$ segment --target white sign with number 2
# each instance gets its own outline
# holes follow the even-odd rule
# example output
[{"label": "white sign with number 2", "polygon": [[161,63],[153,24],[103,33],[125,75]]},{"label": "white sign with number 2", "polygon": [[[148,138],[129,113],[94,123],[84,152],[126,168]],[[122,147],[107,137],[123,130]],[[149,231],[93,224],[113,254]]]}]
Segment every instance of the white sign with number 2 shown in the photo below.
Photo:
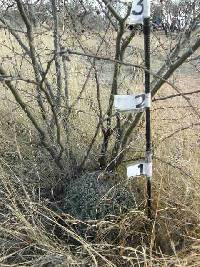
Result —
[{"label": "white sign with number 2", "polygon": [[139,24],[143,23],[143,19],[146,18],[150,17],[150,0],[135,0],[133,1],[132,2],[132,6],[131,13],[128,19],[128,23],[131,24]]},{"label": "white sign with number 2", "polygon": [[136,95],[115,95],[114,98],[114,103],[115,109],[119,112],[127,112],[142,111],[142,109],[146,107],[150,107],[150,95],[148,94],[138,94]]}]

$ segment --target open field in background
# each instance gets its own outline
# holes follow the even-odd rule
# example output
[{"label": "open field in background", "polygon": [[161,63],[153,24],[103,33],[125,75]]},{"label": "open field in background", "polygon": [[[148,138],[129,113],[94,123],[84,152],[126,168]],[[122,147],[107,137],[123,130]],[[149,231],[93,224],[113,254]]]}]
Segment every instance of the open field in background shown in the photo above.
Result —
[{"label": "open field in background", "polygon": [[[0,217],[3,221],[0,231],[6,233],[0,241],[4,245],[0,255],[0,266],[54,266],[59,267],[70,266],[96,266],[95,257],[99,258],[100,266],[120,266],[120,262],[125,266],[160,266],[196,267],[200,265],[200,174],[199,160],[200,156],[200,126],[196,125],[199,121],[199,95],[195,94],[185,99],[178,97],[161,101],[154,101],[152,108],[152,131],[154,155],[154,175],[153,179],[154,193],[154,208],[156,212],[156,224],[151,228],[146,227],[147,222],[142,210],[145,203],[145,180],[141,177],[127,183],[135,198],[140,211],[131,210],[121,217],[87,222],[88,235],[93,231],[97,231],[97,238],[94,243],[86,242],[84,238],[77,235],[72,226],[81,223],[66,214],[67,226],[57,222],[57,215],[49,209],[48,203],[37,195],[38,188],[53,184],[57,175],[46,152],[35,144],[35,132],[25,116],[19,109],[10,93],[1,83],[0,85],[1,94],[0,99],[1,108],[0,133],[1,191],[6,192],[2,197],[2,203],[7,202],[8,209]],[[76,161],[81,160],[93,136],[97,124],[98,104],[96,98],[96,86],[93,73],[87,84],[86,89],[75,106],[70,119],[71,123],[70,146],[76,146]],[[85,81],[90,65],[87,60],[79,56],[71,56],[68,62],[70,101],[75,100]],[[198,71],[188,63],[182,66],[170,80],[179,88],[182,93],[198,90],[200,83],[200,76]],[[19,60],[18,56],[11,58],[12,52],[6,46],[12,47],[16,42],[11,42],[8,34],[1,30],[0,35],[1,42],[5,45],[0,51],[0,57],[4,57],[7,70],[20,68],[22,73],[30,80],[33,73],[29,63],[24,58]],[[130,67],[122,67],[121,71],[119,92],[124,93],[140,92],[143,88],[143,75],[141,71]],[[96,66],[99,71],[99,78],[101,89],[102,111],[107,107],[113,69],[112,64],[98,60]],[[141,125],[139,132],[133,134],[133,138],[127,154],[127,160],[135,157],[144,155],[144,125]],[[166,37],[152,36],[152,71],[156,71],[163,61],[164,53],[162,48],[156,49],[161,41],[167,48]],[[38,111],[35,107],[35,94],[34,85],[17,81],[15,83],[34,112],[38,115]],[[135,53],[135,63],[139,65],[142,61],[142,36],[134,38],[125,60],[129,61],[129,56]],[[56,225],[62,228],[62,233],[75,241],[77,245],[77,250],[54,237],[52,228],[56,229]],[[51,48],[51,38],[48,33],[42,40],[38,40],[38,45],[49,54]],[[156,97],[160,98],[173,94],[175,90],[165,83]],[[101,135],[100,133],[87,165],[91,165],[98,157],[97,152],[100,145]],[[114,183],[125,181],[125,162],[117,171]],[[85,40],[90,46],[91,54],[95,52],[96,45],[95,41]],[[66,36],[64,46],[71,47],[74,41]],[[25,264],[18,265],[20,254],[25,255]],[[105,51],[105,56],[112,56],[112,51]],[[116,239],[111,239],[113,233],[117,235]],[[18,201],[23,209],[18,209]],[[29,259],[33,254],[35,261]],[[7,265],[2,263],[8,258]],[[48,60],[43,56],[44,64]],[[151,239],[147,240],[147,231]],[[30,189],[25,189],[29,183]],[[44,227],[47,220],[47,229]],[[16,51],[20,48],[13,47]]]}]

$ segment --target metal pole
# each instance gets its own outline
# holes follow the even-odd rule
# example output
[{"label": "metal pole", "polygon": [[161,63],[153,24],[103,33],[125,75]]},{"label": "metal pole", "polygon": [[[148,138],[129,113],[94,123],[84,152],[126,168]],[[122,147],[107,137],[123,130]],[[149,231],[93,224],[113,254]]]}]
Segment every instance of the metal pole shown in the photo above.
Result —
[{"label": "metal pole", "polygon": [[[150,17],[146,17],[148,18],[144,18],[143,25],[144,41],[145,61],[145,69],[146,67],[145,74],[145,90],[146,98],[151,99],[150,80],[150,72],[149,74],[150,68]],[[149,106],[147,107],[146,108],[146,160],[147,166],[149,163],[150,170],[152,167],[152,157],[151,136],[151,115],[150,106]],[[152,186],[151,182],[152,178],[151,171],[152,173],[151,169],[148,173],[147,178],[147,210],[148,218],[152,218]]]}]

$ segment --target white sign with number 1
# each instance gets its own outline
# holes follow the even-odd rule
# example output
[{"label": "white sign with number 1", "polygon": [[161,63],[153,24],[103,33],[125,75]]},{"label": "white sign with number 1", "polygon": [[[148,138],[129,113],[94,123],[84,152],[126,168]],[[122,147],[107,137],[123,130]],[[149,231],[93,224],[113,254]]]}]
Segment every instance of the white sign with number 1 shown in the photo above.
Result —
[{"label": "white sign with number 1", "polygon": [[128,178],[132,177],[136,177],[139,176],[144,175],[148,177],[152,177],[152,162],[148,163],[141,161],[135,161],[137,162],[133,162],[131,165],[127,166],[127,176]]},{"label": "white sign with number 1", "polygon": [[131,24],[139,24],[143,23],[143,19],[146,18],[150,17],[150,0],[134,0],[136,1],[132,1],[132,6],[131,13],[128,19],[128,23]]}]

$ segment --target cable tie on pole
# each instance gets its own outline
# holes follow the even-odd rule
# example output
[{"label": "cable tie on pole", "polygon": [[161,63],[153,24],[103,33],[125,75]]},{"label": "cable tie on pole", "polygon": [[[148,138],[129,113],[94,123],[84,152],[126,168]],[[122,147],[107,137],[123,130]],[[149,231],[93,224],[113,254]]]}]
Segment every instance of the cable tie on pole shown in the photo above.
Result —
[{"label": "cable tie on pole", "polygon": [[150,16],[150,0],[144,0],[144,8],[145,6],[143,14],[143,18],[149,18]]},{"label": "cable tie on pole", "polygon": [[152,155],[151,151],[147,151],[146,154],[146,162],[148,163],[152,162]]},{"label": "cable tie on pole", "polygon": [[151,152],[147,152],[146,155],[146,162],[145,166],[146,170],[146,176],[152,178],[152,153]]},{"label": "cable tie on pole", "polygon": [[146,93],[145,96],[145,106],[146,108],[150,108],[151,106],[151,93]]},{"label": "cable tie on pole", "polygon": [[152,162],[148,162],[150,163],[146,163],[145,166],[145,173],[147,177],[152,178]]}]

